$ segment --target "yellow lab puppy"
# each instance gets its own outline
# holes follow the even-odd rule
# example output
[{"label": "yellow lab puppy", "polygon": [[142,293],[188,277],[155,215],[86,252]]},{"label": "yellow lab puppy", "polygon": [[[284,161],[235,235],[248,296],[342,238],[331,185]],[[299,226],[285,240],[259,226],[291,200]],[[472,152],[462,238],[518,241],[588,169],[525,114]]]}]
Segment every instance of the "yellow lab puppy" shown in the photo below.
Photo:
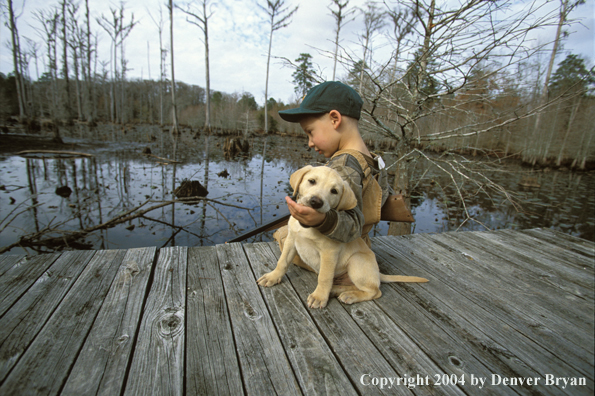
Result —
[{"label": "yellow lab puppy", "polygon": [[[361,238],[345,243],[330,239],[313,228],[301,226],[299,222],[291,217],[288,224],[288,236],[284,243],[282,253],[275,269],[259,278],[257,284],[269,287],[278,284],[286,273],[291,262],[297,254],[314,272],[318,273],[318,286],[307,300],[309,308],[322,308],[326,306],[330,295],[338,295],[339,300],[347,304],[379,298],[381,294],[379,287],[381,282],[428,282],[425,278],[380,274],[375,255]],[[325,166],[317,167],[307,166],[290,175],[290,183],[298,197],[296,203],[314,208],[324,214],[331,209],[346,210],[354,208],[357,204],[353,191],[334,169]],[[344,275],[348,276],[351,282],[347,285],[333,285],[333,280]]]}]

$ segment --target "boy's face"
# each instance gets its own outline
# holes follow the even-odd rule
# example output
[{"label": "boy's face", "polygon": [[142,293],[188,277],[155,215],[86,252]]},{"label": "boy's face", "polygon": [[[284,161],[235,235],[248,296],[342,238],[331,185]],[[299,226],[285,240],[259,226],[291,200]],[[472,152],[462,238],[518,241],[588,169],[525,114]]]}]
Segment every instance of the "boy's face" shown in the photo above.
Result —
[{"label": "boy's face", "polygon": [[335,124],[328,113],[321,116],[312,116],[303,118],[300,122],[301,127],[307,135],[309,140],[308,144],[310,148],[314,148],[318,153],[323,155],[327,158],[329,158],[338,151],[340,142],[340,134],[335,127]]}]

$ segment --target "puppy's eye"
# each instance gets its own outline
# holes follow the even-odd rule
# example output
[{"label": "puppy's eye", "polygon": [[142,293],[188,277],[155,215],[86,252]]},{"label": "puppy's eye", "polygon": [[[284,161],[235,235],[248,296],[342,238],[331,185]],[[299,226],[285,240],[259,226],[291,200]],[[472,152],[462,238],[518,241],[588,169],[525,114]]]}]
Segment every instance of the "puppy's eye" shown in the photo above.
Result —
[{"label": "puppy's eye", "polygon": [[315,185],[316,183],[315,179],[309,179],[308,181],[311,185]]},{"label": "puppy's eye", "polygon": [[331,188],[331,194],[338,194],[338,193],[337,189],[333,188],[332,190]]}]

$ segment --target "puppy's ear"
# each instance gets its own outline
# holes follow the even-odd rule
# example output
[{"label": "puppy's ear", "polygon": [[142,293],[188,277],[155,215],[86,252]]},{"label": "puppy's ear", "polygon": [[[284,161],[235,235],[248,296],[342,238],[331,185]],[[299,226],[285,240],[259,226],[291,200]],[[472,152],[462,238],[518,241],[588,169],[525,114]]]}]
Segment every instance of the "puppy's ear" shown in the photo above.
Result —
[{"label": "puppy's ear", "polygon": [[357,206],[357,200],[353,191],[347,182],[343,181],[343,192],[340,200],[338,205],[336,209],[339,210],[348,210],[352,209]]},{"label": "puppy's ear", "polygon": [[290,184],[294,191],[294,195],[298,193],[298,188],[305,174],[309,172],[313,167],[310,165],[308,165],[304,167],[299,169],[290,176]]}]

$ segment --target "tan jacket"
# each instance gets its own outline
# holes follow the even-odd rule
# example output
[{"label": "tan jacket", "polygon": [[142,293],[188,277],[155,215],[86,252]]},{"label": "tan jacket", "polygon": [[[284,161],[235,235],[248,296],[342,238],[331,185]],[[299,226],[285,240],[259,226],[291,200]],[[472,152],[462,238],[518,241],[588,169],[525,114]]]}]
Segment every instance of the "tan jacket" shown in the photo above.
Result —
[{"label": "tan jacket", "polygon": [[[330,238],[343,242],[349,242],[361,236],[370,245],[368,233],[380,220],[381,208],[391,192],[388,182],[386,169],[378,169],[377,162],[378,157],[373,154],[374,158],[368,157],[356,150],[340,150],[328,161],[326,165],[336,170],[351,187],[357,199],[358,203],[354,209],[343,211],[331,210],[322,224],[316,228],[322,233]],[[373,162],[375,166],[370,166],[369,162]]]}]

